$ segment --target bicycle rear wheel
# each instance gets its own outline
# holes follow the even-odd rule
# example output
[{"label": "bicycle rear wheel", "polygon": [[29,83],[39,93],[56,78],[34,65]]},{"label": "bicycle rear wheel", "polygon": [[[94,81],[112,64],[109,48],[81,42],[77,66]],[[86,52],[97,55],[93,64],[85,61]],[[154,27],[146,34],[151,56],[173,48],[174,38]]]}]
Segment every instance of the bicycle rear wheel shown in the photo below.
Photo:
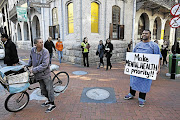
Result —
[{"label": "bicycle rear wheel", "polygon": [[16,94],[11,94],[6,98],[5,103],[5,109],[10,112],[17,112],[23,109],[24,108],[25,108],[29,101],[29,94],[25,91],[26,92],[14,93]]},{"label": "bicycle rear wheel", "polygon": [[54,92],[59,93],[65,91],[69,83],[69,76],[67,72],[60,72],[56,74],[55,75],[53,79],[53,84]]}]

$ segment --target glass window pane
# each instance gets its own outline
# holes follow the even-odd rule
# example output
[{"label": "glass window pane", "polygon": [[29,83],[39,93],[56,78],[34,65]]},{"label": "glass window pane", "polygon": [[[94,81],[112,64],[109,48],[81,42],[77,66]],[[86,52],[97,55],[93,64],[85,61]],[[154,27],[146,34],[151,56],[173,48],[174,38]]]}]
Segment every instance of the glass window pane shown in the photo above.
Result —
[{"label": "glass window pane", "polygon": [[69,3],[71,4],[68,4],[68,25],[69,33],[74,33],[74,24],[73,11],[73,3]]},{"label": "glass window pane", "polygon": [[97,3],[93,2],[91,4],[91,32],[94,33],[98,33],[98,28],[99,30],[98,26],[99,22],[99,5]]}]

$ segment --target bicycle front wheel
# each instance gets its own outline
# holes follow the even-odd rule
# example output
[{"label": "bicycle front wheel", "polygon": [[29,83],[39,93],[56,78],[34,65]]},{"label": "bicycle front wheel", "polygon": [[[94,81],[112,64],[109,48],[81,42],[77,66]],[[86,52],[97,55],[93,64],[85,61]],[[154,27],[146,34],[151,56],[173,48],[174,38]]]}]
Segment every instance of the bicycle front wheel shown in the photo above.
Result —
[{"label": "bicycle front wheel", "polygon": [[5,109],[10,112],[17,112],[23,109],[24,108],[25,108],[29,101],[29,94],[25,91],[26,92],[14,93],[16,94],[11,94],[6,98],[5,103]]},{"label": "bicycle front wheel", "polygon": [[53,79],[53,84],[54,92],[59,93],[65,91],[69,83],[69,76],[67,72],[60,72],[56,74],[55,75]]}]

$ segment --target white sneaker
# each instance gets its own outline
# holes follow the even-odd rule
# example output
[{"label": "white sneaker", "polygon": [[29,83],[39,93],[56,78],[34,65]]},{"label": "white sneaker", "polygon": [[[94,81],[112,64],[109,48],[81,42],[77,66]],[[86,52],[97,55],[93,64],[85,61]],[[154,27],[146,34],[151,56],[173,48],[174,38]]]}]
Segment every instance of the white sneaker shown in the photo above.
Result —
[{"label": "white sneaker", "polygon": [[46,113],[51,112],[57,107],[54,105],[50,104],[48,109],[45,111]]}]

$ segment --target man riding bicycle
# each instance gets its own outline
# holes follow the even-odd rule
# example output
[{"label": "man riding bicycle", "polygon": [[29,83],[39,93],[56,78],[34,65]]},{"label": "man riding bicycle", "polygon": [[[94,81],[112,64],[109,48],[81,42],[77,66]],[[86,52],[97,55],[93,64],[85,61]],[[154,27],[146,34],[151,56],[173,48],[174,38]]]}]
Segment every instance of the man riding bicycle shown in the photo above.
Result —
[{"label": "man riding bicycle", "polygon": [[53,111],[56,107],[54,103],[54,96],[53,81],[51,80],[50,71],[49,59],[50,59],[48,50],[44,48],[43,47],[43,40],[40,38],[35,38],[34,40],[35,48],[34,46],[31,50],[30,57],[29,61],[28,66],[29,67],[33,66],[33,68],[29,71],[34,74],[35,78],[39,83],[40,84],[41,94],[48,98],[48,101],[47,101],[40,106],[46,107],[44,106],[49,106],[49,108],[44,112],[49,112]]}]

